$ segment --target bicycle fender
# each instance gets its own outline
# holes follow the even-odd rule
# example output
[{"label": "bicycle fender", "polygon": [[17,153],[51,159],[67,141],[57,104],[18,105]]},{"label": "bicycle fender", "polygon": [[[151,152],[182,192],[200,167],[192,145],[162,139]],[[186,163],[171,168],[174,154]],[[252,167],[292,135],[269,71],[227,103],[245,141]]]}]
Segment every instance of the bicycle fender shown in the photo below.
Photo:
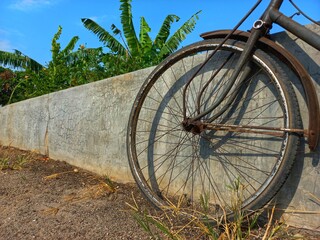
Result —
[{"label": "bicycle fender", "polygon": [[[261,49],[267,52],[271,52],[275,56],[293,70],[298,77],[303,87],[306,96],[306,100],[308,109],[309,119],[309,126],[306,132],[309,147],[311,151],[317,150],[316,149],[320,135],[320,111],[318,99],[315,87],[311,78],[309,74],[302,64],[287,50],[282,47],[266,37],[261,37],[257,43],[256,42],[256,47]],[[203,39],[224,38],[232,31],[230,30],[218,30],[204,33],[200,35]],[[237,30],[228,38],[241,41],[246,42],[251,33]]]}]

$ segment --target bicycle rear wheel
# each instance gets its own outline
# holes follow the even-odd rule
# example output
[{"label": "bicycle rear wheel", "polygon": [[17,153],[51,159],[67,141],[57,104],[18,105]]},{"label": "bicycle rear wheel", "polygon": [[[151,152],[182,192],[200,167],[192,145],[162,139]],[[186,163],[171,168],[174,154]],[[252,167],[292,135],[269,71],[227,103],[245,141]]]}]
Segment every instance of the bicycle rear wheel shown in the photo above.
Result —
[{"label": "bicycle rear wheel", "polygon": [[[213,111],[201,117],[200,122],[220,127],[212,128],[206,126],[198,131],[191,131],[182,124],[186,118],[191,119],[207,109],[218,101],[219,97],[224,92],[239,56],[244,48],[244,43],[229,39],[205,65],[200,67],[222,40],[216,39],[196,43],[182,49],[169,57],[152,72],[143,85],[134,103],[129,121],[127,143],[129,162],[132,173],[138,185],[147,198],[159,208],[173,204],[200,212],[205,208],[211,216],[220,216],[225,212],[231,215],[239,201],[243,210],[255,210],[262,207],[276,194],[287,178],[295,158],[299,141],[299,134],[281,131],[276,134],[265,134],[265,128],[301,129],[301,124],[297,101],[292,87],[285,73],[269,55],[259,50],[255,51],[249,65],[254,67],[250,74],[239,76],[227,94]],[[239,131],[241,126],[251,126],[254,130]],[[222,126],[232,126],[232,128],[220,128]]]}]

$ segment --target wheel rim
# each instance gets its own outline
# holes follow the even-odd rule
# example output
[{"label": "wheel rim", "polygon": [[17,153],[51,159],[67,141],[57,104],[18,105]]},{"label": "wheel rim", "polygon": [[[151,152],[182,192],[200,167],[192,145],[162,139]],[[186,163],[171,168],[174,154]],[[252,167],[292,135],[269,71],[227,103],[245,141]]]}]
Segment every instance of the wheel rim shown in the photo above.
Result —
[{"label": "wheel rim", "polygon": [[[172,203],[176,205],[180,204],[186,207],[192,207],[197,210],[204,208],[203,203],[207,203],[213,213],[221,214],[221,208],[228,212],[234,211],[235,203],[245,207],[254,202],[261,193],[268,187],[284,160],[286,146],[289,135],[285,132],[281,138],[268,136],[257,135],[250,133],[235,133],[206,130],[198,134],[186,131],[182,125],[183,120],[182,107],[182,92],[189,76],[196,70],[199,63],[211,53],[204,50],[202,55],[198,54],[199,48],[196,54],[189,58],[170,63],[171,67],[162,70],[162,75],[158,72],[144,88],[147,94],[142,94],[136,101],[136,108],[131,120],[132,124],[130,131],[130,151],[129,155],[134,175],[138,183],[149,199],[157,205]],[[288,127],[289,123],[288,109],[284,94],[281,89],[281,84],[271,71],[258,56],[253,56],[257,66],[264,68],[251,78],[249,86],[239,90],[241,94],[235,99],[232,106],[213,122],[222,123],[244,125]],[[225,51],[220,51],[217,59],[210,60],[208,66],[193,80],[188,88],[186,101],[188,118],[195,116],[199,108],[197,104],[197,96],[205,82],[212,73],[211,69],[219,69],[221,58],[226,58]],[[201,98],[200,110],[202,110],[214,102],[216,97],[221,91],[231,72],[224,70],[217,81],[212,81],[205,90]],[[236,53],[226,68],[230,68],[235,62],[241,49],[231,45],[227,45],[222,49]],[[211,117],[209,115],[201,119],[204,121]],[[210,45],[211,50],[217,45]]]}]

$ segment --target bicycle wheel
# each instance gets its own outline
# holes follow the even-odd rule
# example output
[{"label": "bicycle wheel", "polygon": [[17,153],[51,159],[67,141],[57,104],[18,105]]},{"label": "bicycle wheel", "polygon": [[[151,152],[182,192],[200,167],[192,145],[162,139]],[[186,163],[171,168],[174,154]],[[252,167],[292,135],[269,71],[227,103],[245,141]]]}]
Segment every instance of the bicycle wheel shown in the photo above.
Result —
[{"label": "bicycle wheel", "polygon": [[[127,140],[127,146],[130,167],[135,180],[144,194],[152,203],[161,208],[172,204],[198,211],[205,209],[212,216],[221,216],[223,212],[230,215],[240,206],[244,210],[255,210],[262,207],[276,194],[287,178],[295,158],[299,141],[299,134],[279,129],[301,129],[301,124],[297,101],[292,87],[285,73],[280,67],[267,53],[256,50],[247,66],[251,67],[248,75],[243,70],[235,82],[230,84],[231,88],[226,90],[236,63],[244,47],[244,43],[228,39],[212,58],[208,57],[222,40],[216,39],[195,43],[178,51],[169,57],[152,72],[143,85],[135,100],[129,121]],[[217,107],[197,120],[198,128],[185,125],[185,120],[195,118],[215,104]],[[276,133],[271,129],[277,129]]]}]

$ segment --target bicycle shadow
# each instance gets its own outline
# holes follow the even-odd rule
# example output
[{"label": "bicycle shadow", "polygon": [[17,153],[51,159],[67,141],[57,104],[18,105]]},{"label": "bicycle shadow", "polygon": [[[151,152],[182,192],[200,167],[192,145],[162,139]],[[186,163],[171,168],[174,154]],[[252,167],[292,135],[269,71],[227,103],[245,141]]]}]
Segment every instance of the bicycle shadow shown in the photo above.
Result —
[{"label": "bicycle shadow", "polygon": [[[309,151],[307,140],[302,138],[301,141],[301,147],[291,172],[286,182],[277,195],[271,204],[276,204],[277,213],[275,218],[280,219],[284,213],[299,211],[299,208],[304,207],[304,210],[316,210],[320,204],[312,199],[311,195],[318,191],[316,185],[316,177],[320,172],[320,142],[317,148],[314,152]],[[300,61],[310,74],[313,79],[318,96],[320,95],[320,52],[306,43],[289,33],[285,32],[281,32],[271,36],[271,38],[290,52]],[[296,92],[304,128],[305,130],[308,125],[308,110],[306,104],[306,97],[302,87],[301,83],[289,67],[283,66],[288,74]],[[306,26],[316,32],[320,33],[320,28],[313,25]],[[314,174],[315,179],[311,182],[312,177],[310,173]],[[312,121],[317,121],[320,119],[315,119]]]},{"label": "bicycle shadow", "polygon": [[[254,160],[251,164],[249,159],[255,160],[265,158],[273,158],[275,153],[263,151],[263,147],[258,148],[253,151],[249,151],[253,141],[262,141],[277,142],[277,139],[268,137],[268,139],[261,137],[261,139],[257,137],[251,138],[243,134],[227,133],[224,135],[215,134],[213,130],[209,132],[197,142],[197,148],[194,143],[189,145],[192,150],[198,149],[196,154],[190,154],[186,151],[188,144],[185,142],[181,143],[181,147],[172,147],[174,142],[174,136],[170,134],[170,141],[168,141],[169,149],[161,148],[156,142],[161,139],[161,142],[165,142],[164,134],[167,130],[167,125],[160,119],[164,119],[171,124],[175,121],[167,118],[168,109],[174,109],[169,105],[174,103],[174,107],[183,97],[177,98],[173,97],[182,92],[180,89],[185,86],[193,72],[196,72],[196,68],[191,70],[187,75],[177,79],[162,98],[158,105],[156,113],[151,121],[151,129],[149,133],[147,146],[146,150],[148,158],[148,174],[147,178],[150,183],[152,191],[161,196],[161,188],[157,180],[159,176],[163,177],[166,173],[159,172],[160,167],[165,166],[165,163],[156,163],[159,159],[159,149],[161,149],[166,161],[178,163],[177,159],[181,156],[186,164],[187,160],[185,156],[196,156],[201,163],[203,168],[206,168],[209,162],[220,164],[222,168],[230,170],[232,175],[232,168],[237,171],[240,176],[244,178],[248,178],[248,185],[251,178],[259,183],[255,175],[247,172],[257,168]],[[252,83],[240,90],[234,105],[230,109],[225,116],[226,119],[233,119],[233,124],[241,124],[241,120],[246,112],[251,111],[248,107],[248,104],[243,104],[248,101],[241,101],[241,99],[252,99],[257,89],[261,89],[255,81],[255,84]],[[293,193],[285,196],[293,196],[298,184],[298,180],[300,175],[299,170],[303,168],[298,166],[296,171],[299,176],[290,181],[295,186],[290,188]],[[243,152],[237,152],[235,146],[240,146],[247,143],[249,148],[243,148]],[[208,168],[205,170],[209,177],[213,175]],[[192,141],[197,137],[193,136],[184,138]],[[175,175],[170,173],[168,179],[175,179]],[[239,161],[246,165],[241,169]],[[284,201],[284,205],[290,203],[290,199]],[[185,154],[178,153],[177,149],[181,151],[185,150]],[[300,151],[298,156],[304,155],[304,151]],[[223,182],[223,176],[221,179],[221,185],[227,185]],[[204,106],[210,106],[209,102],[205,102]],[[209,93],[208,101],[213,96]],[[168,165],[168,169],[172,169],[172,165]],[[233,113],[237,113],[237,115],[232,117]],[[269,84],[264,83],[264,87]],[[162,134],[157,135],[157,131]],[[224,177],[228,177],[226,172]],[[225,122],[223,119],[221,123]],[[161,129],[158,129],[159,125]],[[208,141],[210,139],[214,141]],[[193,160],[193,164],[196,162]]]}]

